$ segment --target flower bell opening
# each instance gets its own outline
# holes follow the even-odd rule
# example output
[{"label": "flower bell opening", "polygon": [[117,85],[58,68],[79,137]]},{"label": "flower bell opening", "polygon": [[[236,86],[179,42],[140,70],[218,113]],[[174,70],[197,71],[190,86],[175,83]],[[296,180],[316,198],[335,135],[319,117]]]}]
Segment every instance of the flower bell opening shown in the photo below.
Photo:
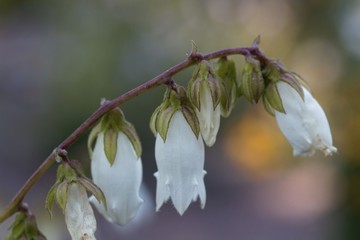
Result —
[{"label": "flower bell opening", "polygon": [[170,123],[166,141],[164,141],[158,133],[156,138],[155,155],[158,171],[154,174],[157,180],[156,201],[156,210],[158,211],[165,202],[170,198],[179,214],[182,215],[188,207],[192,201],[196,201],[199,196],[201,207],[204,208],[206,200],[206,193],[203,178],[206,173],[203,169],[204,167],[204,145],[201,137],[197,138],[186,121],[182,113],[178,111],[174,115]]}]

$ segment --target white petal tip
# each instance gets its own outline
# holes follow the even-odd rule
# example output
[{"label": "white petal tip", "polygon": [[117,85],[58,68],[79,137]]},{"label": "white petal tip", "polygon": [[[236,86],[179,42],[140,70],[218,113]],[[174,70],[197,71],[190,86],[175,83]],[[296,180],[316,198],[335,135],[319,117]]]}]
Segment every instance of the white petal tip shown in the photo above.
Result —
[{"label": "white petal tip", "polygon": [[159,204],[157,204],[156,207],[156,212],[159,212],[161,207],[162,207],[163,203]]},{"label": "white petal tip", "polygon": [[178,209],[175,205],[175,207],[180,216],[182,216],[186,210],[188,208],[181,208],[183,207],[179,208]]},{"label": "white petal tip", "polygon": [[333,146],[329,146],[331,147],[328,147],[325,149],[323,151],[326,157],[327,156],[331,156],[335,153],[337,153],[337,148]]},{"label": "white petal tip", "polygon": [[205,144],[209,147],[211,147],[215,144],[216,140],[217,139],[207,139],[205,140],[204,138]]}]

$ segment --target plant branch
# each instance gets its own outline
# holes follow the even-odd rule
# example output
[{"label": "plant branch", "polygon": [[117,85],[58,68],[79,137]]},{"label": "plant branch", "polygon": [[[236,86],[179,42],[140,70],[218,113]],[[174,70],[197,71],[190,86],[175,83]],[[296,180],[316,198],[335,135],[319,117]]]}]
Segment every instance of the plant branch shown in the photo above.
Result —
[{"label": "plant branch", "polygon": [[[70,146],[83,134],[88,130],[105,114],[116,107],[129,100],[147,91],[167,82],[170,78],[179,72],[203,60],[208,60],[233,55],[247,55],[251,54],[257,57],[261,61],[266,61],[268,60],[260,51],[256,45],[248,48],[233,48],[216,51],[203,55],[197,52],[192,52],[186,59],[150,80],[140,85],[118,97],[110,101],[107,101],[103,104],[89,117],[68,137],[54,149],[66,149]],[[0,223],[1,223],[21,209],[23,199],[31,188],[50,167],[55,161],[56,151],[53,151],[46,159],[36,170],[25,183],[6,207],[0,215]]]}]

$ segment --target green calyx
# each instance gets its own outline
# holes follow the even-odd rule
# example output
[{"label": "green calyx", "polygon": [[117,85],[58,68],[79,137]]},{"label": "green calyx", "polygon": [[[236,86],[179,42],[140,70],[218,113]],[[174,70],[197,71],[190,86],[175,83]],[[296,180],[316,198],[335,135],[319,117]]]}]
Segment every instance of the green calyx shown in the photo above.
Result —
[{"label": "green calyx", "polygon": [[268,62],[264,68],[263,73],[264,78],[266,87],[265,88],[265,92],[263,96],[263,103],[265,108],[267,112],[273,115],[275,110],[279,112],[285,113],[285,111],[281,97],[278,91],[277,84],[279,81],[284,82],[288,84],[300,95],[303,100],[304,98],[304,92],[303,87],[309,89],[309,87],[305,80],[303,79],[297,74],[293,72],[289,71],[282,65],[280,61],[276,60],[273,60]]},{"label": "green calyx", "polygon": [[154,135],[155,136],[159,134],[164,141],[166,141],[167,134],[171,120],[176,111],[181,111],[196,137],[199,137],[200,130],[200,126],[193,107],[187,96],[185,89],[181,86],[177,85],[173,85],[168,87],[164,95],[164,98],[162,104],[156,108],[150,120],[150,128]]},{"label": "green calyx", "polygon": [[274,115],[274,110],[284,113],[285,113],[285,111],[283,105],[282,100],[279,93],[277,88],[276,83],[270,83],[266,88],[264,96],[264,100],[263,100],[265,108],[271,115]]},{"label": "green calyx", "polygon": [[201,107],[201,103],[200,98],[201,91],[200,91],[202,84],[206,84],[210,91],[212,99],[214,109],[217,107],[221,100],[221,96],[223,91],[222,83],[220,78],[214,70],[210,63],[204,60],[200,62],[195,70],[191,79],[188,84],[188,97],[193,105],[200,111]]},{"label": "green calyx", "polygon": [[83,187],[89,192],[94,195],[97,200],[104,203],[106,209],[106,201],[105,196],[101,189],[92,182],[92,180],[86,177],[79,162],[74,160],[68,162],[64,162],[60,164],[57,170],[57,178],[55,183],[50,189],[47,195],[45,203],[45,207],[48,211],[52,218],[52,209],[55,199],[58,206],[64,211],[66,206],[68,195],[68,189],[71,184],[79,184]]},{"label": "green calyx", "polygon": [[94,127],[90,133],[88,140],[88,148],[90,156],[92,156],[93,143],[94,143],[98,135],[102,132],[104,133],[104,148],[105,154],[110,164],[113,165],[116,157],[117,151],[117,143],[119,132],[121,132],[127,136],[131,143],[139,159],[142,153],[142,148],[141,143],[134,126],[130,122],[126,121],[124,115],[120,109],[117,108],[104,115],[99,124]]},{"label": "green calyx", "polygon": [[251,56],[248,56],[245,58],[245,62],[242,73],[242,77],[239,88],[239,94],[240,94],[244,95],[247,100],[252,103],[257,103],[263,95],[264,94],[265,86],[265,81],[263,77],[263,74],[261,70],[261,66],[259,60],[258,60]]},{"label": "green calyx", "polygon": [[38,228],[35,217],[34,215],[25,213],[24,212],[20,212],[16,214],[15,219],[14,221],[10,227],[10,232],[5,238],[5,240],[19,240],[23,239],[40,240],[46,240],[46,237],[42,234]]},{"label": "green calyx", "polygon": [[222,87],[221,97],[220,101],[221,111],[221,115],[224,117],[228,117],[230,114],[234,106],[236,98],[238,85],[239,85],[237,81],[236,74],[236,70],[234,61],[230,60],[229,60],[225,57],[223,57],[218,60],[215,64],[215,71],[221,81]]}]

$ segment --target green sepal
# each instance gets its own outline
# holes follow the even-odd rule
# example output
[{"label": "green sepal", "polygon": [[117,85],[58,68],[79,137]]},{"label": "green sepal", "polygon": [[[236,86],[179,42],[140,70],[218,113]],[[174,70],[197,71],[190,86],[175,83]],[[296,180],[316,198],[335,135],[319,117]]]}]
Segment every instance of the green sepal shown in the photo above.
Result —
[{"label": "green sepal", "polygon": [[156,124],[156,127],[157,131],[165,143],[167,135],[167,134],[171,119],[176,111],[176,110],[174,107],[170,106],[168,108],[164,109],[158,113]]},{"label": "green sepal", "polygon": [[115,108],[107,113],[103,116],[100,123],[101,125],[101,129],[102,131],[106,131],[108,129],[115,129],[119,130],[125,119],[124,115],[120,108]]},{"label": "green sepal", "polygon": [[112,166],[115,160],[117,152],[117,142],[119,131],[115,129],[111,128],[107,129],[106,129],[104,133],[104,148],[105,154],[111,166]]},{"label": "green sepal", "polygon": [[287,73],[281,75],[281,81],[282,81],[290,85],[301,97],[304,101],[304,92],[302,87],[298,80],[292,75]]},{"label": "green sepal", "polygon": [[16,240],[21,239],[22,236],[24,232],[26,225],[25,227],[25,222],[26,216],[24,213],[20,212],[18,213],[17,213],[14,221],[10,227],[10,233],[7,235],[5,239],[8,240]]},{"label": "green sepal", "polygon": [[250,89],[250,85],[249,82],[251,77],[252,69],[251,65],[247,62],[245,62],[245,63],[242,70],[241,79],[239,87],[239,91],[238,95],[242,95],[250,102],[252,102],[252,98]]},{"label": "green sepal", "polygon": [[221,96],[222,88],[218,78],[215,73],[216,72],[211,71],[211,73],[209,70],[208,77],[206,83],[207,83],[212,97],[213,107],[214,111],[216,108],[221,100]]},{"label": "green sepal", "polygon": [[55,183],[50,189],[46,197],[45,204],[45,208],[49,213],[51,219],[53,215],[52,213],[52,210],[55,197],[58,185],[59,185],[59,183]]},{"label": "green sepal", "polygon": [[67,191],[69,186],[69,182],[67,181],[63,181],[63,182],[59,184],[56,190],[56,194],[55,195],[58,206],[63,210],[61,211],[65,211],[65,209],[67,201]]},{"label": "green sepal", "polygon": [[188,88],[189,98],[191,99],[192,103],[198,110],[199,112],[201,109],[200,94],[201,86],[202,82],[201,79],[197,79],[194,81],[189,81]]},{"label": "green sepal", "polygon": [[196,114],[194,110],[194,109],[187,105],[183,105],[181,110],[184,116],[184,117],[188,123],[196,137],[197,138],[199,137],[200,129],[200,124]]},{"label": "green sepal", "polygon": [[262,99],[263,104],[265,109],[271,116],[275,116],[275,114],[274,110],[270,104],[265,96],[263,96]]},{"label": "green sepal", "polygon": [[221,115],[224,117],[228,117],[230,114],[232,110],[235,103],[236,97],[236,91],[239,85],[237,81],[236,74],[236,69],[234,61],[230,60],[229,60],[225,57],[223,57],[218,60],[215,64],[215,71],[221,81],[222,85],[222,90],[220,102],[221,110]]},{"label": "green sepal", "polygon": [[284,68],[280,61],[276,60],[274,60],[267,62],[267,63],[263,69],[262,71],[264,79],[265,79],[266,83],[277,83],[281,78],[281,70],[282,72]]},{"label": "green sepal", "polygon": [[105,205],[104,206],[106,210],[107,208],[106,198],[102,190],[95,184],[89,179],[85,177],[82,177],[78,179],[79,184],[80,184],[89,192],[93,194],[100,204],[101,202]]},{"label": "green sepal", "polygon": [[142,147],[140,139],[138,136],[135,128],[130,122],[124,121],[124,125],[122,127],[121,131],[127,136],[131,143],[133,147],[138,158],[140,158],[142,154]]},{"label": "green sepal", "polygon": [[186,93],[185,89],[181,86],[177,86],[179,85],[171,87],[168,88],[169,94],[169,98],[166,103],[164,109],[168,108],[170,106],[173,108],[178,109],[180,108],[183,102],[184,98],[186,98]]},{"label": "green sepal", "polygon": [[103,116],[101,120],[101,128],[100,132],[103,131],[104,133],[104,148],[105,154],[110,164],[112,166],[116,158],[117,150],[117,145],[118,135],[120,131],[127,136],[131,143],[136,153],[137,157],[141,158],[140,157],[142,153],[142,149],[141,142],[138,136],[134,127],[130,122],[126,121],[125,117],[123,113],[120,108],[116,108],[111,111]]},{"label": "green sepal", "polygon": [[309,85],[306,80],[301,77],[300,75],[295,72],[289,72],[289,74],[291,74],[301,85],[302,86],[308,90],[310,93],[311,91],[311,89]]},{"label": "green sepal", "polygon": [[35,218],[34,216],[30,216],[27,219],[26,223],[25,221],[25,232],[24,230],[25,239],[34,240],[46,240],[46,237],[40,232],[36,223]]},{"label": "green sepal", "polygon": [[87,144],[88,150],[90,157],[92,157],[93,150],[93,146],[92,148],[94,142],[97,138],[98,135],[101,131],[101,123],[100,123],[96,125],[91,131],[88,138]]},{"label": "green sepal", "polygon": [[59,165],[57,171],[56,180],[55,184],[51,187],[46,197],[45,204],[45,210],[46,208],[50,215],[51,218],[52,216],[52,211],[54,200],[55,199],[58,187],[62,182],[64,182],[66,176],[65,172],[69,172],[69,170],[65,171],[65,169],[64,168],[69,164],[65,163],[63,163]]},{"label": "green sepal", "polygon": [[33,215],[29,215],[22,212],[18,212],[20,213],[17,213],[15,219],[13,223],[10,227],[10,232],[5,238],[5,240],[20,240],[24,239],[29,240],[46,240],[46,238],[39,230],[36,223],[35,218]]},{"label": "green sepal", "polygon": [[[165,143],[167,136],[167,134],[171,120],[176,111],[182,111],[192,130],[197,137],[198,137],[200,130],[198,120],[195,113],[194,106],[190,101],[184,88],[181,86],[175,84],[168,87],[165,93],[163,102],[154,112],[151,118],[150,127],[153,132],[155,136],[159,134]],[[196,118],[196,120],[193,119]]]},{"label": "green sepal", "polygon": [[72,182],[76,181],[78,177],[78,172],[72,167],[79,167],[76,165],[78,165],[75,160],[72,160],[71,162],[71,166],[67,163],[62,164],[63,166],[63,168],[62,169],[65,181]]},{"label": "green sepal", "polygon": [[277,88],[276,83],[270,83],[266,88],[265,92],[265,96],[264,96],[270,105],[271,107],[280,112],[285,113],[285,111],[283,105],[282,100],[279,93]]},{"label": "green sepal", "polygon": [[156,137],[157,133],[157,130],[156,126],[157,118],[159,113],[162,109],[163,108],[163,104],[162,104],[156,108],[151,117],[150,122],[150,128],[154,136]]}]

